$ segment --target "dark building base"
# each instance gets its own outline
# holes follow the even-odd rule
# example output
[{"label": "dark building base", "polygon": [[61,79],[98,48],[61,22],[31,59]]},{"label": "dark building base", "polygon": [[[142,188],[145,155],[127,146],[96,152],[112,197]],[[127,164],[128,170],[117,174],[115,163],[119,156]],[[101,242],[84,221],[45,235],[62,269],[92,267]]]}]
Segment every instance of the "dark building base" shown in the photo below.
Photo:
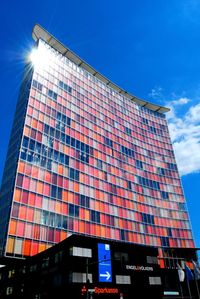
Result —
[{"label": "dark building base", "polygon": [[47,250],[25,260],[17,260],[0,269],[0,299],[8,298],[13,299],[45,299],[50,298],[63,299],[61,298],[88,299],[94,298],[103,299],[107,298],[118,299],[143,299],[151,298],[156,299],[167,298],[198,298],[198,281],[193,281],[189,282],[185,280],[184,282],[180,283],[177,269],[160,269],[157,258],[158,254],[158,248],[137,245],[76,235],[73,235],[62,242]]}]

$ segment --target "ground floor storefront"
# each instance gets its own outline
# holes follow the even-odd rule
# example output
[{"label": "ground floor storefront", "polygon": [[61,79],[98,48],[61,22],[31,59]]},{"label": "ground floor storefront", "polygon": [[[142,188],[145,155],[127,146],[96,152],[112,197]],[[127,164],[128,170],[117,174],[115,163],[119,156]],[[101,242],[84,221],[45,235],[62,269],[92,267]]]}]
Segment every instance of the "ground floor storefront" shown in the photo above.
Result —
[{"label": "ground floor storefront", "polygon": [[77,235],[72,235],[71,237],[41,253],[23,260],[12,260],[4,267],[0,269],[0,299],[8,298],[13,299],[45,299],[49,298],[62,299],[105,299],[109,298],[116,299],[141,299],[152,298],[156,299],[167,298],[187,298],[194,299],[199,298],[199,280],[195,279],[188,279],[185,270],[181,269],[182,274],[177,266],[177,261],[175,261],[173,266],[161,267],[158,258],[158,248],[107,240]]}]

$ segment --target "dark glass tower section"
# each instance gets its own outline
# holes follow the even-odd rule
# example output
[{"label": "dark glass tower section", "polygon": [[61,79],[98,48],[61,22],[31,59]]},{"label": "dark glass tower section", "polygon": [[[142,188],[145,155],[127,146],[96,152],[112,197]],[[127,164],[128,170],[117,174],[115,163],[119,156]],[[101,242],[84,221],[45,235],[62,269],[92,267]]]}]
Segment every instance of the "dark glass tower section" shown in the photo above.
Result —
[{"label": "dark glass tower section", "polygon": [[24,124],[28,102],[29,95],[33,71],[30,65],[26,65],[24,72],[24,76],[22,82],[20,90],[20,94],[17,103],[11,134],[8,149],[2,181],[0,192],[0,246],[0,251],[2,255],[5,251],[5,247],[7,236],[10,217],[11,208],[13,200],[13,195],[15,183],[17,167],[18,163],[20,147],[21,143],[24,126]]}]

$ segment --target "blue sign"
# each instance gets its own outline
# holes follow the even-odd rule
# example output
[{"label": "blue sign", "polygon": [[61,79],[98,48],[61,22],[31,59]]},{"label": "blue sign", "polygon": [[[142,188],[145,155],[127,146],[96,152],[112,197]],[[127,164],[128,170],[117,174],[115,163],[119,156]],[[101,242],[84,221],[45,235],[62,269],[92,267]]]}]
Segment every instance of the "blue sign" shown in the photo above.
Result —
[{"label": "blue sign", "polygon": [[110,245],[108,244],[98,243],[98,256],[99,274],[99,282],[112,282],[112,273],[111,258]]}]

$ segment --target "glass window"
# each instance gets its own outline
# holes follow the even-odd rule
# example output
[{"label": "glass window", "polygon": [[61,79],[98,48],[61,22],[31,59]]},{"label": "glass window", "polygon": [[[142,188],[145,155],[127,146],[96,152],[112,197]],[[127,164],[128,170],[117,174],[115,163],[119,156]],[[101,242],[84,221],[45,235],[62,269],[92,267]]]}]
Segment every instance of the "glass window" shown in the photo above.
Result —
[{"label": "glass window", "polygon": [[20,187],[22,187],[23,179],[23,175],[19,174],[18,173],[17,178],[16,185]]},{"label": "glass window", "polygon": [[92,210],[90,212],[90,217],[91,221],[98,223],[100,223],[100,212],[99,212]]},{"label": "glass window", "polygon": [[15,203],[13,203],[12,212],[12,217],[16,217],[17,219],[19,212],[19,204]]},{"label": "glass window", "polygon": [[70,250],[71,255],[76,256],[86,257],[91,258],[92,256],[92,250],[88,248],[78,247],[72,247]]},{"label": "glass window", "polygon": [[143,165],[142,161],[138,160],[136,160],[136,167],[140,169],[144,168],[143,167]]},{"label": "glass window", "polygon": [[168,192],[162,191],[161,190],[161,195],[162,199],[166,200],[169,199],[169,195]]},{"label": "glass window", "polygon": [[161,277],[149,277],[149,284],[152,285],[161,285],[162,284],[161,281]]},{"label": "glass window", "polygon": [[116,284],[131,284],[131,277],[127,275],[116,275]]},{"label": "glass window", "polygon": [[75,205],[71,204],[69,204],[69,215],[72,216],[79,217],[79,207]]},{"label": "glass window", "polygon": [[[86,283],[86,273],[79,273],[73,272],[72,275],[72,282],[77,283]],[[88,278],[90,282],[91,284],[92,282],[92,274],[88,273]]]},{"label": "glass window", "polygon": [[79,181],[79,171],[75,169],[71,168],[69,170],[69,176],[71,179]]},{"label": "glass window", "polygon": [[84,195],[79,195],[79,205],[86,207],[88,207],[89,209],[90,203],[90,198]]},{"label": "glass window", "polygon": [[22,254],[22,240],[20,239],[16,239],[15,241],[14,252],[15,254],[20,255]]},{"label": "glass window", "polygon": [[57,101],[57,92],[56,94],[53,90],[49,89],[48,92],[48,96],[54,100]]}]

